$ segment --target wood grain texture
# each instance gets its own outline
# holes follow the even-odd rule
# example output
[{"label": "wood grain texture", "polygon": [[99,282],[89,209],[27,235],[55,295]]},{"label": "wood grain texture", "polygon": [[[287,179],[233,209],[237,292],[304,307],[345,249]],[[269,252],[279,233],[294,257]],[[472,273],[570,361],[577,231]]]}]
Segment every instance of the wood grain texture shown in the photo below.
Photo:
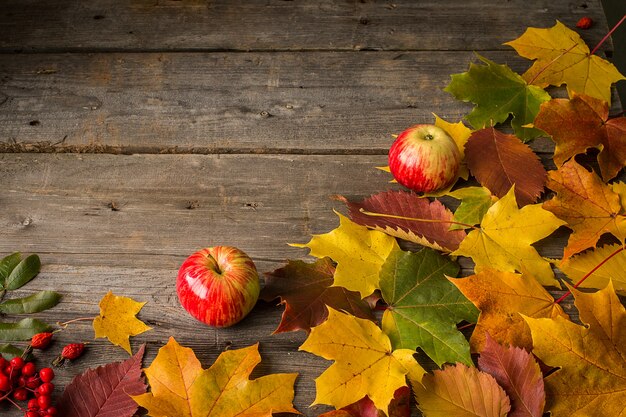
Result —
[{"label": "wood grain texture", "polygon": [[558,1],[547,0],[477,1],[441,0],[418,1],[408,0],[353,0],[349,1],[319,0],[286,1],[280,0],[133,0],[129,2],[104,0],[85,1],[75,0],[5,0],[0,7],[0,51],[110,51],[133,50],[149,51],[194,50],[210,51],[301,50],[480,50],[507,49],[501,44],[522,34],[520,28],[553,26],[557,18],[571,28],[582,16],[590,16],[597,23],[582,35],[594,44],[608,31],[600,0]]},{"label": "wood grain texture", "polygon": [[[311,53],[234,54],[230,53],[108,54],[48,54],[0,56],[8,59],[0,62],[0,151],[146,153],[354,153],[386,154],[393,140],[391,135],[417,123],[434,123],[434,113],[452,122],[460,121],[473,106],[459,101],[441,89],[450,82],[450,74],[463,72],[478,58],[471,52],[360,52],[321,52]],[[489,53],[488,58],[508,63],[521,72],[531,64],[510,51]],[[538,150],[551,151],[551,141],[535,141]],[[565,89],[552,89],[554,95],[563,96]]]}]

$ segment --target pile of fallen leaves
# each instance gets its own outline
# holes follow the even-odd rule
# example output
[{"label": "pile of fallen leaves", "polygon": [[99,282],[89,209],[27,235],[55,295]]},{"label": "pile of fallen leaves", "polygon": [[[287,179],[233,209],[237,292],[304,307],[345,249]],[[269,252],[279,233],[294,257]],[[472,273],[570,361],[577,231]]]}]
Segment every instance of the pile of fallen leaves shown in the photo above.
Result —
[{"label": "pile of fallen leaves", "polygon": [[[453,75],[446,90],[458,99],[476,104],[466,119],[471,126],[434,119],[457,143],[464,159],[457,183],[437,195],[423,196],[396,189],[381,192],[358,202],[340,196],[350,217],[338,214],[340,226],[303,244],[317,260],[313,262],[294,260],[266,276],[262,297],[269,302],[279,298],[286,308],[275,333],[302,330],[309,334],[300,349],[334,362],[316,379],[316,403],[336,407],[324,417],[408,417],[414,400],[424,416],[539,416],[548,411],[557,416],[623,416],[626,412],[626,312],[617,294],[626,295],[626,184],[613,180],[626,164],[626,117],[609,117],[611,85],[624,78],[611,64],[591,52],[578,34],[559,23],[548,29],[529,28],[521,37],[508,43],[522,56],[536,61],[523,75],[483,57],[465,73]],[[248,379],[260,359],[257,345],[224,352],[205,370],[191,350],[170,339],[147,368],[141,370],[144,346],[133,355],[128,338],[150,329],[135,317],[144,304],[109,293],[101,300],[100,315],[93,318],[95,337],[105,337],[131,354],[129,360],[89,370],[73,379],[58,403],[63,417],[107,415],[132,417],[141,405],[152,416],[189,417],[269,416],[277,412],[298,413],[293,407],[295,374],[277,374]],[[533,245],[563,227],[572,230],[561,259],[545,259]],[[16,288],[35,276],[38,263],[29,271],[12,274],[0,270],[2,292]],[[527,142],[539,137],[550,137],[556,144],[552,160],[541,161]],[[572,295],[580,320],[573,322],[558,303]],[[33,310],[48,308],[58,302],[57,294],[41,293]],[[474,271],[460,274],[459,257],[467,258]],[[569,290],[556,301],[544,287],[560,288]],[[401,242],[417,243],[419,250],[402,250]],[[557,87],[566,84],[569,98],[551,98],[562,93]],[[9,300],[0,304],[2,312],[16,303]],[[384,310],[379,326],[374,309]],[[21,260],[10,260],[14,268]]]}]

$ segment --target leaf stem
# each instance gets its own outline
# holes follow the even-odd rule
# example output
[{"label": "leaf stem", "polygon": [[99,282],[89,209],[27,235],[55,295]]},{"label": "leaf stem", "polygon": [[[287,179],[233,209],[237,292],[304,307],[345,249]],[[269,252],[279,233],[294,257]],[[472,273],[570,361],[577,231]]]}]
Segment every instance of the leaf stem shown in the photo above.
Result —
[{"label": "leaf stem", "polygon": [[546,70],[559,59],[569,52],[575,48],[578,44],[574,43],[571,47],[564,51],[553,59],[540,70],[535,75],[527,84],[529,85],[533,85],[533,84],[542,73]]},{"label": "leaf stem", "polygon": [[620,21],[616,23],[613,27],[600,41],[593,49],[590,53],[590,55],[593,55],[599,48],[611,35],[626,19],[626,13],[621,19]]},{"label": "leaf stem", "polygon": [[60,327],[66,328],[69,324],[80,321],[85,321],[89,320],[92,321],[97,317],[95,316],[93,317],[85,317],[73,319],[65,322],[57,322],[56,324]]},{"label": "leaf stem", "polygon": [[438,223],[459,225],[465,228],[469,228],[478,229],[477,227],[469,224],[454,221],[435,219],[429,219],[415,218],[381,213],[371,212],[361,208],[359,211],[364,214],[375,217],[382,217],[398,219],[403,220],[420,222],[429,223]]},{"label": "leaf stem", "polygon": [[[591,270],[580,279],[572,288],[578,288],[584,281],[601,267],[608,261],[615,256],[624,250],[626,246],[622,246],[612,253],[599,263]],[[571,294],[571,290],[568,290],[566,293],[554,302],[556,304],[560,303]]]}]

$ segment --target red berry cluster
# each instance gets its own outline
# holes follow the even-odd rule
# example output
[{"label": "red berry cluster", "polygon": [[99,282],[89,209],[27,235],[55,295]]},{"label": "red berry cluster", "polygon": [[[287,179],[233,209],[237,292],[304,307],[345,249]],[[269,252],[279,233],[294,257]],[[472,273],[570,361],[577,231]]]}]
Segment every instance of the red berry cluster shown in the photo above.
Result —
[{"label": "red berry cluster", "polygon": [[33,362],[25,362],[22,357],[14,357],[9,361],[0,356],[0,400],[7,400],[15,404],[15,400],[19,402],[28,401],[24,417],[54,417],[58,415],[57,409],[52,404],[51,396],[54,390],[54,385],[52,381],[55,375],[53,369],[47,367],[38,370]]}]

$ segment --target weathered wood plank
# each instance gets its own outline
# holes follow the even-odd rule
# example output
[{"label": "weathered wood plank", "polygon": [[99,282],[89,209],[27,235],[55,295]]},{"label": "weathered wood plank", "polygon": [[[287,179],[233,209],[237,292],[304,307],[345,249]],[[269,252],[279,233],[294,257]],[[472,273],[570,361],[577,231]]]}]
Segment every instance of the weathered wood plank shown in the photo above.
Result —
[{"label": "weathered wood plank", "polygon": [[521,35],[520,27],[551,27],[557,19],[571,27],[583,16],[591,16],[597,25],[582,34],[594,44],[608,31],[600,0],[558,1],[543,0],[511,1],[426,1],[398,0],[355,1],[311,0],[297,2],[276,0],[235,1],[227,0],[135,0],[131,2],[100,0],[85,2],[78,0],[70,1],[4,0],[0,6],[0,51],[37,51],[202,50],[206,51],[225,50],[243,51],[264,50],[483,50],[504,49],[502,43]]},{"label": "weathered wood plank", "polygon": [[[458,121],[471,110],[472,105],[460,102],[442,90],[449,82],[451,74],[465,71],[476,58],[472,52],[388,52],[317,53],[235,54],[231,53],[121,54],[61,54],[7,55],[0,62],[0,151],[147,153],[364,153],[384,154],[393,141],[392,135],[416,123],[433,123],[433,112],[451,121]],[[520,73],[531,64],[510,52],[487,52],[487,58],[510,65]],[[563,88],[552,92],[562,94]]]},{"label": "weathered wood plank", "polygon": [[[178,267],[189,253],[205,245],[229,244],[241,247],[253,257],[260,271],[267,272],[281,266],[287,258],[304,258],[307,251],[287,247],[286,242],[306,242],[312,233],[325,233],[338,225],[331,208],[343,208],[328,196],[334,193],[359,198],[395,186],[388,183],[388,176],[372,167],[384,163],[385,155],[152,155],[0,154],[0,181],[3,185],[1,226],[4,233],[0,245],[1,256],[16,250],[39,253],[43,261],[42,274],[17,293],[23,295],[45,289],[57,290],[65,295],[62,303],[38,317],[51,322],[94,316],[98,311],[97,302],[108,291],[148,302],[139,316],[155,329],[136,338],[132,346],[148,342],[147,363],[151,361],[170,335],[195,350],[203,364],[207,367],[225,347],[238,348],[260,341],[264,360],[254,375],[277,372],[298,372],[296,407],[307,416],[317,416],[326,407],[307,408],[314,398],[314,380],[329,364],[324,360],[296,350],[306,336],[301,332],[272,336],[283,310],[268,303],[260,303],[249,317],[233,328],[218,330],[209,329],[188,316],[179,306],[175,293],[175,278]],[[101,339],[91,344],[84,358],[59,371],[58,386],[62,387],[75,375],[89,367],[125,358],[126,353]],[[94,338],[90,322],[78,322],[58,335],[56,344],[41,357],[41,364],[50,361],[64,343]],[[556,257],[566,238],[564,232],[539,244],[541,254]],[[12,417],[19,415],[8,409],[0,409]],[[570,313],[575,311],[568,300],[565,306]]]}]

